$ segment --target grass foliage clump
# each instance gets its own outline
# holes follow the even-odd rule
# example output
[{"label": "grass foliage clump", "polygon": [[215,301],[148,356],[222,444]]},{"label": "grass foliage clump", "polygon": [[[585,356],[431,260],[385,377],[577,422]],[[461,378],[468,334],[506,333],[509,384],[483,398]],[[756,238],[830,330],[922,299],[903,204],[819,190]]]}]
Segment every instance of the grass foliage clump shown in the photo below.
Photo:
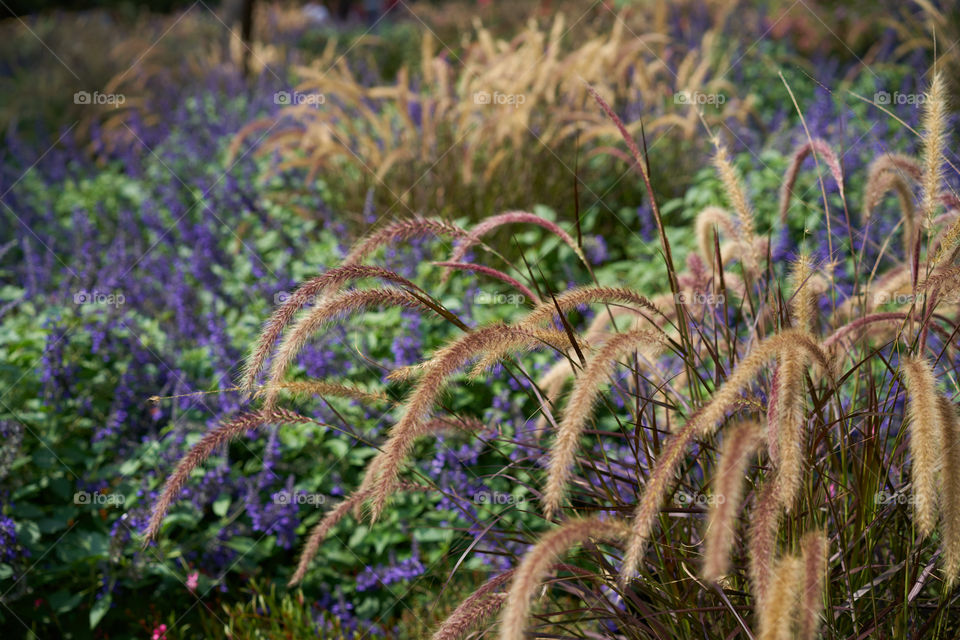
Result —
[{"label": "grass foliage clump", "polygon": [[[522,447],[525,455],[507,459],[496,473],[528,488],[535,500],[508,507],[519,515],[484,522],[463,557],[488,536],[506,536],[511,569],[493,576],[434,630],[434,638],[468,637],[474,630],[497,629],[498,637],[594,637],[599,627],[618,637],[803,637],[947,637],[960,631],[955,581],[960,573],[960,428],[956,410],[960,201],[947,185],[948,108],[943,74],[934,73],[924,107],[921,156],[880,155],[866,171],[864,189],[846,188],[841,151],[814,137],[795,150],[781,184],[778,219],[758,220],[753,194],[717,135],[712,161],[725,196],[698,214],[695,249],[678,267],[651,180],[659,168],[637,126],[627,126],[592,86],[569,81],[573,67],[589,82],[617,79],[637,42],[617,32],[560,54],[558,23],[547,34],[532,26],[506,47],[479,28],[459,78],[430,50],[424,50],[421,88],[416,97],[403,77],[396,87],[359,89],[344,68],[328,76],[307,74],[306,88],[336,94],[341,123],[378,130],[378,137],[335,131],[301,109],[297,131],[274,133],[266,149],[293,153],[313,173],[356,161],[377,166],[380,179],[429,154],[438,137],[462,130],[469,151],[457,168],[468,185],[485,157],[486,183],[515,156],[516,132],[528,128],[535,113],[522,109],[468,128],[477,105],[466,98],[479,89],[527,93],[531,104],[555,101],[554,120],[537,125],[554,141],[573,134],[569,122],[587,96],[600,107],[585,115],[589,132],[617,131],[648,194],[668,278],[657,294],[630,289],[629,283],[589,282],[563,290],[534,264],[510,262],[485,240],[504,224],[537,226],[592,275],[576,232],[532,213],[513,211],[463,227],[438,218],[414,217],[384,224],[353,246],[344,264],[308,280],[269,319],[247,362],[241,385],[263,406],[212,431],[184,458],[155,505],[147,540],[161,534],[163,517],[194,469],[229,439],[268,423],[304,424],[313,419],[280,407],[283,389],[330,395],[347,393],[346,381],[298,380],[290,373],[299,351],[331,322],[397,306],[458,331],[449,343],[387,377],[391,398],[402,392],[393,426],[371,455],[363,480],[312,529],[290,584],[308,580],[312,563],[323,562],[322,542],[346,518],[382,520],[398,494],[414,491],[457,495],[457,487],[436,487],[413,462],[438,434],[454,431],[485,439],[494,450]],[[527,389],[538,410],[526,432],[483,423],[476,407],[457,404],[458,388],[505,370]],[[442,287],[463,271],[513,287],[529,308],[480,327],[450,310]],[[447,253],[433,268],[444,275],[421,285],[388,269],[367,264],[385,248],[425,237]],[[820,213],[828,232],[827,248],[805,238],[787,258],[775,259],[770,237],[788,224],[797,202]],[[892,191],[899,199],[900,217],[892,232],[878,238],[873,212]],[[546,66],[559,72],[515,78],[513,56],[530,57],[529,47],[546,50]],[[796,187],[806,158],[819,170],[813,199]],[[534,349],[553,354],[554,366],[540,375],[524,364]],[[413,99],[434,124],[415,128],[408,120]],[[372,142],[367,150],[345,145],[341,137]],[[367,113],[369,99],[396,105]],[[587,327],[581,311],[589,306],[599,311]],[[483,157],[477,146],[505,150]]]}]

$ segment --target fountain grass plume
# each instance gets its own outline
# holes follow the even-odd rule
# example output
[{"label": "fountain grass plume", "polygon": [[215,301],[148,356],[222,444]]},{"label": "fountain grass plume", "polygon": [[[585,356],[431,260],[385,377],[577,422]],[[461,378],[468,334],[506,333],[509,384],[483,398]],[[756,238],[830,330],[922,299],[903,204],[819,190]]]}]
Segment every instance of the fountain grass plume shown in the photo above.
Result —
[{"label": "fountain grass plume", "polygon": [[315,420],[281,408],[271,409],[242,414],[223,424],[207,432],[191,450],[182,457],[173,473],[167,478],[162,491],[154,506],[151,517],[145,532],[144,546],[156,538],[165,516],[171,505],[189,478],[192,471],[199,466],[216,450],[240,435],[268,423],[309,424],[323,424]]},{"label": "fountain grass plume", "polygon": [[781,225],[786,225],[793,190],[803,161],[812,153],[823,158],[838,188],[842,200],[844,196],[844,182],[842,169],[839,158],[827,142],[820,138],[813,138],[800,145],[794,152],[781,186],[779,216]]},{"label": "fountain grass plume", "polygon": [[778,492],[778,483],[775,476],[766,480],[762,488],[757,492],[755,505],[751,517],[751,525],[747,535],[749,560],[748,571],[752,590],[758,606],[762,606],[768,592],[771,572],[777,548],[777,536],[783,511]]},{"label": "fountain grass plume", "polygon": [[391,223],[369,234],[355,244],[344,259],[345,266],[358,264],[379,248],[391,244],[408,241],[413,238],[420,237],[447,237],[457,239],[464,239],[468,237],[467,232],[461,228],[446,221],[430,218],[416,217]]},{"label": "fountain grass plume", "polygon": [[[541,303],[517,322],[518,326],[530,326],[542,324],[555,318],[558,312],[566,313],[582,305],[595,304],[620,305],[633,305],[640,310],[645,310],[666,320],[664,313],[651,301],[646,297],[628,288],[622,287],[584,286],[573,288],[556,295],[550,300]],[[601,317],[596,321],[605,327],[607,322]],[[588,329],[588,335],[594,332]]]},{"label": "fountain grass plume", "polygon": [[940,190],[944,175],[943,171],[944,153],[948,113],[946,82],[941,71],[935,70],[931,84],[924,103],[923,120],[923,137],[921,191],[921,209],[926,225],[931,226],[938,204]]},{"label": "fountain grass plume", "polygon": [[297,321],[281,342],[271,363],[269,374],[268,390],[265,396],[265,407],[274,406],[277,394],[275,387],[280,384],[288,369],[309,339],[327,323],[370,308],[391,306],[426,311],[432,310],[422,297],[404,289],[394,288],[377,288],[347,291],[325,299],[322,304]]},{"label": "fountain grass plume", "polygon": [[759,267],[760,257],[757,252],[755,238],[756,230],[753,211],[740,178],[732,164],[726,148],[718,140],[714,139],[716,151],[714,158],[714,163],[726,194],[739,220],[739,235],[744,245],[744,254],[743,259],[746,267],[751,273],[755,273]]},{"label": "fountain grass plume", "polygon": [[801,595],[801,587],[804,581],[804,564],[802,559],[796,556],[788,555],[777,560],[773,568],[769,597],[765,598],[759,610],[759,627],[758,640],[790,640],[794,637],[793,626],[797,617],[797,609]]},{"label": "fountain grass plume", "polygon": [[501,281],[509,285],[521,293],[525,299],[534,304],[540,303],[539,297],[535,294],[527,287],[511,276],[503,272],[481,264],[450,261],[445,262],[434,262],[436,266],[444,267],[450,269],[473,272],[491,277]]},{"label": "fountain grass plume", "polygon": [[704,437],[712,434],[718,424],[735,403],[743,389],[753,381],[759,371],[771,358],[789,348],[802,350],[828,372],[832,372],[832,365],[817,343],[803,331],[789,329],[768,338],[757,345],[736,367],[706,405],[697,411],[667,444],[666,448],[653,468],[635,512],[631,537],[626,552],[621,580],[623,586],[639,565],[661,504],[674,479],[676,469],[690,443],[697,437]]},{"label": "fountain grass plume", "polygon": [[541,537],[526,554],[516,570],[508,592],[507,602],[501,617],[499,640],[523,640],[531,608],[531,600],[547,572],[558,557],[575,545],[593,539],[614,542],[622,541],[629,533],[629,527],[623,522],[618,520],[595,518],[569,520]]},{"label": "fountain grass plume", "polygon": [[711,264],[717,264],[714,248],[714,229],[719,228],[735,239],[742,248],[744,244],[740,231],[735,224],[730,214],[725,209],[715,206],[708,206],[698,213],[695,220],[694,232],[699,250],[702,257]]},{"label": "fountain grass plume", "polygon": [[315,301],[328,291],[358,279],[377,278],[418,291],[419,287],[400,275],[381,267],[358,265],[345,265],[330,270],[303,283],[276,309],[264,326],[252,351],[245,361],[240,386],[251,392],[272,348],[288,325],[302,308],[310,302]]},{"label": "fountain grass plume", "polygon": [[458,640],[465,637],[468,631],[482,621],[489,618],[501,609],[507,598],[507,594],[497,591],[513,577],[515,570],[509,570],[490,579],[468,597],[453,611],[433,634],[430,640]]},{"label": "fountain grass plume", "polygon": [[[369,490],[354,492],[325,514],[323,518],[312,528],[299,558],[297,567],[293,575],[288,582],[288,586],[292,587],[302,582],[305,577],[311,563],[330,531],[359,504],[369,496]],[[406,483],[401,483],[399,489],[405,491],[428,491],[432,488],[422,485]]]},{"label": "fountain grass plume", "polygon": [[378,403],[387,402],[391,399],[383,392],[374,392],[355,386],[310,379],[299,381],[287,381],[280,383],[274,387],[258,387],[254,396],[258,397],[272,391],[282,391],[294,394],[306,394],[346,398],[371,403]]},{"label": "fountain grass plume", "polygon": [[776,413],[778,464],[779,497],[788,512],[793,509],[801,482],[803,457],[805,400],[804,387],[804,378],[806,369],[805,352],[787,346],[780,354],[780,365],[777,372],[778,378]]},{"label": "fountain grass plume", "polygon": [[818,631],[820,627],[824,598],[823,594],[828,566],[829,552],[829,541],[825,532],[821,531],[811,531],[804,535],[800,543],[800,553],[803,564],[803,587],[800,595],[799,616],[799,640],[815,640],[818,636]]},{"label": "fountain grass plume", "polygon": [[525,343],[540,343],[540,333],[498,323],[493,325],[473,330],[440,351],[431,358],[404,405],[403,415],[390,431],[389,437],[381,452],[368,467],[362,486],[376,488],[371,497],[370,504],[371,520],[376,520],[382,511],[387,499],[392,492],[401,466],[414,441],[421,434],[421,427],[448,383],[450,377],[470,360],[492,350],[500,349],[505,345],[516,347]]},{"label": "fountain grass plume", "polygon": [[940,469],[943,439],[942,415],[939,406],[935,375],[929,362],[922,358],[908,356],[903,359],[902,370],[903,378],[907,391],[907,420],[910,426],[911,475],[915,515],[918,528],[922,536],[930,535],[936,525],[939,490],[936,477]]},{"label": "fountain grass plume", "polygon": [[610,338],[588,362],[582,374],[576,380],[564,413],[557,436],[549,452],[548,480],[544,491],[543,506],[545,517],[549,519],[559,510],[571,474],[575,456],[585,424],[589,418],[600,391],[601,383],[611,375],[618,360],[632,351],[639,349],[646,355],[653,356],[666,346],[667,338],[663,331],[640,329],[616,335]]},{"label": "fountain grass plume", "polygon": [[704,565],[701,573],[705,581],[716,582],[729,572],[730,554],[735,539],[736,519],[740,508],[748,463],[763,441],[763,430],[757,422],[751,421],[737,424],[727,432],[713,481],[713,498],[709,512],[707,529],[704,539]]},{"label": "fountain grass plume", "polygon": [[502,226],[509,224],[531,224],[539,226],[558,237],[562,242],[572,249],[577,256],[588,269],[590,264],[582,250],[569,234],[555,223],[538,215],[523,211],[510,211],[488,217],[473,227],[467,232],[467,236],[459,242],[448,262],[461,262],[469,250],[480,242],[481,238]]},{"label": "fountain grass plume", "polygon": [[943,431],[943,489],[941,505],[943,541],[944,573],[946,586],[952,589],[960,575],[960,421],[957,414],[957,408],[953,402],[944,396],[939,396],[938,403]]}]

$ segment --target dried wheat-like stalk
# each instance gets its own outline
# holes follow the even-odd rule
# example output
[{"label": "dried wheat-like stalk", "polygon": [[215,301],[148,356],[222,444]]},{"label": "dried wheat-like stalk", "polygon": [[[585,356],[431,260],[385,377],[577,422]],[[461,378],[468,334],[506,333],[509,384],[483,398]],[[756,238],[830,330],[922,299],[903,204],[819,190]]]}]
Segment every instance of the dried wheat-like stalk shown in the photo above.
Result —
[{"label": "dried wheat-like stalk", "polygon": [[582,375],[577,378],[562,420],[557,437],[550,450],[549,472],[543,500],[545,516],[550,520],[560,507],[570,475],[584,426],[591,414],[593,406],[600,392],[600,386],[612,373],[616,362],[626,354],[640,347],[649,357],[662,350],[666,343],[666,336],[660,331],[641,329],[613,336],[587,364]]},{"label": "dried wheat-like stalk", "polygon": [[[931,85],[924,104],[923,125],[924,130],[922,159],[923,169],[921,182],[922,190],[921,208],[925,221],[928,226],[932,223],[938,203],[940,188],[943,178],[943,154],[945,142],[948,112],[946,83],[941,71],[935,71]],[[951,236],[948,240],[952,242],[956,239]]]},{"label": "dried wheat-like stalk", "polygon": [[734,543],[737,517],[741,502],[748,462],[763,440],[763,430],[757,422],[744,422],[736,425],[727,433],[714,478],[713,500],[710,508],[707,529],[704,539],[704,563],[702,574],[705,581],[715,582],[728,573],[731,549]]},{"label": "dried wheat-like stalk", "polygon": [[804,577],[804,564],[801,558],[794,556],[786,556],[777,560],[772,571],[772,580],[769,597],[765,598],[759,610],[760,629],[757,640],[790,640],[794,637],[794,625]]},{"label": "dried wheat-like stalk", "polygon": [[625,583],[639,565],[660,506],[671,485],[677,466],[682,459],[687,447],[695,437],[703,437],[711,434],[737,400],[742,390],[753,381],[761,367],[773,357],[786,349],[801,349],[827,371],[832,373],[832,364],[819,346],[805,332],[790,329],[770,337],[756,346],[738,365],[708,403],[696,412],[668,443],[652,470],[643,495],[636,509],[633,524],[633,532],[627,548],[621,582]]},{"label": "dried wheat-like stalk", "polygon": [[804,535],[800,544],[800,552],[804,567],[804,580],[799,611],[800,625],[799,639],[804,640],[815,640],[820,626],[820,617],[823,610],[823,590],[827,572],[829,555],[829,543],[826,533],[822,531],[813,531]]},{"label": "dried wheat-like stalk", "polygon": [[377,278],[416,290],[420,289],[407,279],[389,270],[375,266],[350,265],[334,268],[305,282],[286,300],[280,305],[265,324],[254,348],[244,364],[241,386],[248,391],[252,391],[256,383],[256,378],[262,369],[272,347],[299,310],[309,303],[321,297],[324,293],[354,280],[366,278]]},{"label": "dried wheat-like stalk", "polygon": [[432,640],[458,640],[466,636],[468,631],[480,622],[495,614],[502,606],[506,600],[508,594],[496,592],[509,581],[514,573],[512,569],[489,580],[466,599],[451,613],[432,636]]},{"label": "dried wheat-like stalk", "polygon": [[[283,339],[271,363],[268,387],[274,387],[281,383],[286,372],[296,357],[315,332],[331,321],[374,307],[392,306],[429,311],[430,309],[419,297],[404,289],[384,288],[347,291],[328,298],[322,304],[296,322],[292,329]],[[265,398],[265,406],[272,407],[275,403],[277,391],[268,389]]]},{"label": "dried wheat-like stalk", "polygon": [[731,162],[726,148],[715,139],[716,154],[714,158],[714,162],[725,191],[739,220],[739,234],[744,244],[745,253],[744,257],[745,265],[751,272],[756,272],[761,258],[756,252],[754,215],[743,186],[737,173]]},{"label": "dried wheat-like stalk", "polygon": [[837,184],[841,198],[844,198],[844,188],[842,168],[839,159],[828,143],[820,138],[814,138],[799,146],[793,153],[790,164],[786,173],[781,187],[779,216],[781,224],[786,224],[790,201],[800,168],[805,158],[813,152],[824,159],[833,178]]},{"label": "dried wheat-like stalk", "polygon": [[941,424],[942,417],[939,407],[935,375],[929,362],[922,358],[909,356],[904,358],[902,366],[903,379],[907,390],[907,416],[910,426],[911,473],[915,512],[920,533],[925,537],[931,533],[936,525],[938,496],[939,492],[936,480],[943,449],[943,428]]},{"label": "dried wheat-like stalk", "polygon": [[201,439],[179,462],[173,473],[168,477],[160,496],[155,504],[151,517],[145,532],[144,546],[156,537],[167,511],[188,479],[192,471],[205,461],[215,450],[248,431],[266,423],[321,424],[315,420],[284,409],[274,409],[243,414],[207,432]]},{"label": "dried wheat-like stalk", "polygon": [[752,521],[748,534],[749,573],[752,590],[759,606],[765,601],[769,587],[770,575],[776,552],[777,533],[779,529],[782,506],[778,497],[776,477],[766,481],[763,487],[757,495],[755,507],[752,514]]},{"label": "dried wheat-like stalk", "polygon": [[541,537],[531,550],[527,552],[516,571],[508,593],[507,603],[502,615],[499,636],[500,640],[523,640],[534,594],[555,559],[572,547],[591,538],[614,542],[622,540],[628,535],[629,529],[623,521],[595,518],[568,521],[558,528],[551,531]]},{"label": "dried wheat-like stalk", "polygon": [[960,574],[960,422],[955,405],[948,398],[940,396],[938,402],[943,432],[943,492],[941,506],[943,534],[943,548],[945,581],[948,587],[952,587]]},{"label": "dried wheat-like stalk", "polygon": [[392,223],[370,234],[355,244],[344,260],[344,265],[354,265],[361,262],[378,248],[390,244],[407,241],[415,237],[432,236],[458,238],[468,238],[467,232],[459,227],[442,220],[418,217]]}]

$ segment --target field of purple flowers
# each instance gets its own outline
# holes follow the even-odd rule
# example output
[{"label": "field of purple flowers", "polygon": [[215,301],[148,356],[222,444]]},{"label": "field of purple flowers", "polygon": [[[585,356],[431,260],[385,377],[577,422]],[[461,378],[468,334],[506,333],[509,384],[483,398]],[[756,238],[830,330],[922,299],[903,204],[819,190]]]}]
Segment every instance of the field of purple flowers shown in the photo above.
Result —
[{"label": "field of purple flowers", "polygon": [[[609,391],[587,402],[598,414],[577,439],[576,476],[563,508],[600,530],[634,514],[675,422],[692,418],[744,357],[738,333],[781,319],[783,329],[795,326],[789,264],[816,264],[829,281],[813,304],[826,327],[863,292],[863,278],[913,269],[913,294],[934,251],[919,248],[925,201],[892,181],[878,198],[863,189],[880,156],[927,153],[925,112],[935,59],[947,74],[946,93],[956,99],[957,20],[948,3],[881,3],[876,10],[839,2],[410,2],[342,21],[313,3],[256,3],[253,38],[243,43],[226,15],[202,2],[165,14],[94,10],[41,12],[0,21],[0,217],[0,636],[39,638],[390,638],[521,637],[524,618],[514,575],[567,519],[544,511],[553,430],[566,425],[564,371],[586,375],[594,352],[611,344],[586,330],[620,314],[609,299],[562,297],[579,286],[629,287],[654,302],[674,352],[625,357]],[[546,557],[537,581],[558,573],[552,595],[538,592],[538,638],[794,637],[754,623],[743,553],[722,581],[700,580],[699,533],[665,531],[631,589],[618,582],[623,547],[589,542],[579,558]],[[933,594],[931,574],[950,550],[912,538],[909,506],[870,525],[861,545],[879,550],[883,534],[900,541],[876,553],[831,538],[829,592],[813,637],[949,637],[960,632],[957,591]],[[384,467],[429,367],[420,362],[497,323],[521,323],[536,308],[551,321],[534,346],[512,342],[436,402],[437,414],[402,451],[409,462],[390,502],[360,512],[374,487],[388,486]],[[810,371],[810,423],[851,425],[844,447],[889,436],[901,456],[906,393],[899,378],[850,373],[864,386],[844,396]],[[706,522],[700,491],[717,466],[720,444],[703,436],[687,454],[678,528]],[[728,177],[711,165],[713,136],[721,138],[752,202],[756,242],[748,243],[743,218],[701,218],[710,207],[736,207]],[[270,314],[329,308],[341,303],[282,358],[290,335],[270,334]],[[956,119],[947,109],[940,181],[945,218],[957,207]],[[865,473],[853,455],[818,476],[815,492],[843,495]],[[740,303],[706,308],[685,324],[671,309],[681,288]],[[955,337],[937,325],[916,342],[946,352]],[[778,402],[765,388],[742,398],[742,413]],[[874,463],[899,490],[904,462]],[[941,366],[951,398],[956,396],[952,350]],[[833,150],[826,160],[821,146],[804,159],[793,152],[814,139]],[[382,281],[375,293],[344,287],[366,277]],[[857,414],[865,387],[884,401]],[[798,179],[780,204],[784,175],[793,166]],[[785,527],[800,536],[812,507]],[[665,394],[695,382],[700,385],[681,401]],[[342,282],[298,289],[331,272]],[[738,265],[733,282],[715,251]],[[889,370],[899,369],[901,355],[883,352]],[[811,461],[836,444],[811,444]],[[252,371],[258,342],[270,354]],[[904,602],[875,594],[885,584]],[[647,167],[630,153],[637,139]]]}]

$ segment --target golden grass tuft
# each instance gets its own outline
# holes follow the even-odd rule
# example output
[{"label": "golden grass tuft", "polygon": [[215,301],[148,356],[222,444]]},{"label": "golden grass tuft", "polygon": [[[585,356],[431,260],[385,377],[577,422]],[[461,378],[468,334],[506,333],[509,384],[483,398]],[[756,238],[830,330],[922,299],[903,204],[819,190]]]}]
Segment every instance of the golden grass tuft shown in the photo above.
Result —
[{"label": "golden grass tuft", "polygon": [[694,231],[700,254],[707,263],[713,265],[717,264],[715,253],[714,229],[722,230],[736,240],[739,248],[743,249],[743,244],[740,231],[735,225],[729,212],[720,207],[714,206],[708,206],[699,212],[696,217]]},{"label": "golden grass tuft", "polygon": [[827,142],[820,138],[813,138],[800,145],[794,152],[781,186],[779,216],[782,225],[786,225],[790,204],[790,200],[803,160],[812,153],[824,159],[831,174],[838,186],[840,197],[844,199],[844,183],[842,169],[839,158]]},{"label": "golden grass tuft", "polygon": [[[517,324],[524,327],[542,324],[551,321],[559,312],[565,314],[579,306],[589,304],[632,305],[641,311],[645,310],[659,317],[666,319],[663,312],[651,301],[644,296],[628,288],[620,287],[584,286],[567,290],[540,304],[523,317]],[[603,317],[598,316],[597,322],[605,326],[606,322]],[[594,331],[588,331],[589,336]]]},{"label": "golden grass tuft", "polygon": [[420,288],[400,275],[381,267],[357,265],[349,265],[335,268],[309,280],[299,286],[295,292],[276,309],[264,326],[254,348],[245,361],[240,386],[249,392],[253,390],[257,377],[261,371],[274,344],[297,313],[307,304],[321,297],[325,292],[357,279],[370,278],[379,278],[415,290]]}]

